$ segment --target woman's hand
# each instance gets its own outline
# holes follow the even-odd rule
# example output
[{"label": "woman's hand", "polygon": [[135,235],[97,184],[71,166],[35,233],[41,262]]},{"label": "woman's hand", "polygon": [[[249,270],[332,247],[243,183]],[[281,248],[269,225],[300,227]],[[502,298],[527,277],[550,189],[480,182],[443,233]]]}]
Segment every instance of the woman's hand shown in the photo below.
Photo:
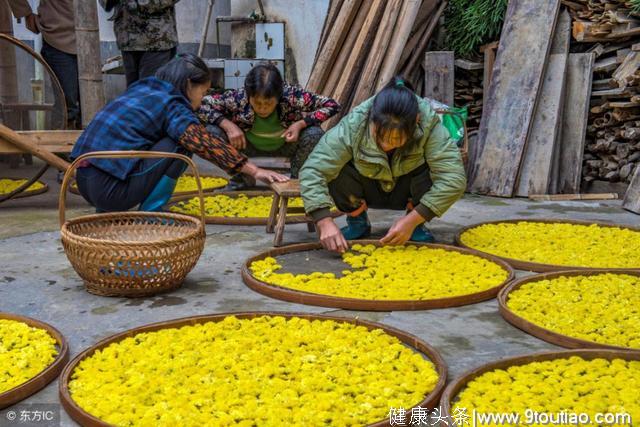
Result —
[{"label": "woman's hand", "polygon": [[246,140],[244,132],[234,123],[231,120],[225,119],[220,123],[220,127],[224,130],[228,137],[230,142],[233,147],[239,150],[244,150],[246,147]]},{"label": "woman's hand", "polygon": [[263,182],[269,184],[276,182],[284,182],[289,181],[289,177],[281,174],[270,170],[259,168],[256,171],[253,176],[255,179]]},{"label": "woman's hand", "polygon": [[387,233],[379,242],[385,245],[402,245],[410,239],[413,232],[416,227],[424,222],[424,218],[415,210],[407,215],[395,221]]},{"label": "woman's hand", "polygon": [[287,143],[293,143],[298,142],[301,131],[307,126],[303,119],[290,125],[288,129],[283,134],[284,138]]},{"label": "woman's hand", "polygon": [[317,222],[316,225],[318,229],[321,243],[323,247],[327,250],[340,253],[343,253],[348,250],[348,244],[342,233],[331,217],[326,217]]}]

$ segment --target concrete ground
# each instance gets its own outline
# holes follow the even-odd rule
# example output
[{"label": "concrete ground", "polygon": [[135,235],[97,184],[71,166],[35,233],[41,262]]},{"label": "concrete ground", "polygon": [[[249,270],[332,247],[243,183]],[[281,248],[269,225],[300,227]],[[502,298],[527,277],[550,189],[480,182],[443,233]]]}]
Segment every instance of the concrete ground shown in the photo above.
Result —
[{"label": "concrete ground", "polygon": [[[58,328],[69,340],[72,356],[109,335],[144,324],[187,316],[225,312],[270,310],[336,314],[346,316],[354,316],[387,324],[404,330],[421,338],[436,348],[443,356],[449,368],[449,380],[457,378],[465,371],[491,361],[511,356],[558,348],[517,330],[500,317],[495,300],[458,308],[407,312],[354,312],[294,304],[271,299],[248,289],[241,280],[240,267],[247,258],[271,247],[272,235],[265,234],[264,227],[208,225],[205,251],[181,289],[165,295],[141,299],[131,299],[100,297],[89,294],[67,260],[60,243],[57,208],[58,185],[55,181],[55,174],[48,172],[46,178],[52,187],[48,193],[36,197],[0,204],[0,310],[30,316],[49,323]],[[433,221],[431,228],[439,242],[452,243],[454,235],[461,227],[483,221],[514,218],[550,218],[604,221],[620,224],[638,224],[640,217],[622,209],[619,201],[595,202],[534,202],[522,199],[500,199],[467,195],[442,218]],[[373,211],[371,215],[375,234],[381,235],[389,223],[400,213],[387,211]],[[56,382],[21,403],[59,403]],[[312,242],[315,236],[307,232],[304,225],[287,226],[285,242]],[[92,212],[79,196],[69,195],[69,216]],[[76,424],[61,410],[61,426],[71,426]],[[8,170],[5,165],[3,175],[25,175],[26,169]]]}]

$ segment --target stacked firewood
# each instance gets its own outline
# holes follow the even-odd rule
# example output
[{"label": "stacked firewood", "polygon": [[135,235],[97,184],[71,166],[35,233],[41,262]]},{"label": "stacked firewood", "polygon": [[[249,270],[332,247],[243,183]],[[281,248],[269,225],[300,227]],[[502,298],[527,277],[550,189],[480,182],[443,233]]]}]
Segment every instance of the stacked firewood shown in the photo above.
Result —
[{"label": "stacked firewood", "polygon": [[[370,97],[396,74],[404,74],[416,87],[420,94],[424,79],[423,62],[429,43],[447,4],[447,0],[331,0],[307,89],[334,97],[343,107],[342,114],[346,114],[350,109]],[[334,124],[340,117],[335,117],[328,125]]]},{"label": "stacked firewood", "polygon": [[596,53],[596,60],[594,70],[590,113],[587,131],[583,170],[583,179],[588,182],[596,180],[603,180],[613,182],[630,182],[634,175],[636,168],[640,167],[640,43],[640,20],[632,13],[630,1],[573,0],[564,2],[570,11],[573,19],[574,48]]},{"label": "stacked firewood", "polygon": [[467,130],[471,133],[479,129],[483,105],[483,70],[467,70],[460,68],[456,68],[455,93],[454,98],[456,107],[467,107],[468,113]]}]

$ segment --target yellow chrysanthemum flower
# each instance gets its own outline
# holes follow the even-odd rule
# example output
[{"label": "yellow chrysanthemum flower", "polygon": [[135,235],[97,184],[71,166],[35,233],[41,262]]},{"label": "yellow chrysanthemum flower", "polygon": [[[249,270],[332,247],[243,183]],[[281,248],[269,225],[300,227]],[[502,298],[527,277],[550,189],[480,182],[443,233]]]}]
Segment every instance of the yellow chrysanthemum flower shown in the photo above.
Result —
[{"label": "yellow chrysanthemum flower", "polygon": [[[189,192],[193,192],[198,190],[196,181],[194,176],[188,175],[182,175],[178,179],[174,193]],[[201,178],[201,182],[203,191],[211,190],[220,188],[224,187],[228,184],[228,180],[224,178],[220,177],[209,177],[205,176]]]},{"label": "yellow chrysanthemum flower", "polygon": [[604,227],[596,224],[584,225],[565,223],[543,223],[523,221],[515,223],[484,224],[465,231],[461,236],[462,243],[469,247],[498,256],[529,262],[567,266],[599,268],[640,268],[640,232],[629,229],[614,227]]},{"label": "yellow chrysanthemum flower", "polygon": [[[0,180],[0,195],[10,193],[26,183],[28,181],[25,179],[13,179],[5,178]],[[29,186],[26,191],[34,191],[42,188],[45,186],[41,182],[37,181]]]},{"label": "yellow chrysanthemum flower", "polygon": [[0,318],[0,394],[18,386],[30,380],[41,372],[54,362],[58,352],[56,347],[57,341],[45,330],[30,326],[22,322]]},{"label": "yellow chrysanthemum flower", "polygon": [[369,330],[362,326],[326,320],[312,320],[268,315],[246,320],[228,316],[224,320],[139,334],[110,345],[81,361],[73,371],[69,387],[72,398],[87,412],[111,424],[122,426],[278,426],[289,425],[322,426],[364,425],[386,418],[390,407],[411,407],[418,404],[437,385],[438,375],[433,363],[382,330]]},{"label": "yellow chrysanthemum flower", "polygon": [[[273,196],[248,196],[243,194],[233,197],[219,194],[205,197],[205,208],[206,216],[215,217],[259,218],[268,218],[273,201]],[[200,215],[200,205],[198,197],[194,197],[186,201],[180,202],[169,208],[173,212],[194,215]],[[289,199],[289,207],[303,207],[302,199],[298,197]]]},{"label": "yellow chrysanthemum flower", "polygon": [[588,276],[564,276],[552,279],[526,283],[510,293],[507,305],[515,314],[546,329],[568,336],[604,344],[640,349],[640,277],[631,275],[602,273]]},{"label": "yellow chrysanthemum flower", "polygon": [[412,246],[394,247],[389,246],[377,248],[373,245],[354,244],[351,251],[343,254],[343,261],[352,268],[344,271],[340,277],[332,273],[317,272],[305,274],[277,273],[282,267],[275,258],[269,257],[252,263],[250,267],[254,278],[270,284],[311,293],[351,298],[374,300],[425,300],[473,294],[498,286],[508,278],[508,272],[499,265],[480,257],[442,249]]},{"label": "yellow chrysanthemum flower", "polygon": [[[547,414],[587,414],[592,421],[596,421],[596,414],[624,414],[629,416],[634,424],[640,417],[640,361],[611,360],[601,359],[587,360],[575,356],[571,357],[532,363],[487,372],[470,381],[462,391],[454,398],[451,413],[461,413],[472,414],[474,410],[478,413],[487,414],[519,414],[521,422],[517,424],[501,423],[500,426],[525,425],[540,425],[532,421],[531,411]],[[496,426],[496,424],[487,423],[481,425]]]}]

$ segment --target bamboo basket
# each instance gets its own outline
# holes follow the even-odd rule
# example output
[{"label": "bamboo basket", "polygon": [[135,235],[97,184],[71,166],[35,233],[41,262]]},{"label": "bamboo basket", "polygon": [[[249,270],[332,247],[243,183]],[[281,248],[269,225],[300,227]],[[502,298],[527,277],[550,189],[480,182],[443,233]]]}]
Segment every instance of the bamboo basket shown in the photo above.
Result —
[{"label": "bamboo basket", "polygon": [[[627,225],[618,225],[595,221],[564,220],[546,219],[512,219],[510,220],[487,221],[475,224],[462,228],[455,236],[455,242],[458,246],[484,253],[488,253],[468,246],[463,243],[461,239],[462,234],[467,231],[480,226],[488,224],[513,223],[527,222],[544,223],[561,223],[581,225],[598,225],[604,227],[609,227],[627,229],[640,232],[640,227],[636,227]],[[536,272],[541,273],[571,270],[594,271],[605,271],[613,269],[611,268],[599,268],[576,266],[557,265],[533,262],[509,258],[502,256],[490,254],[506,262],[514,268],[520,270]],[[615,269],[624,271],[631,272],[640,270],[640,265],[635,268],[629,268]]]},{"label": "bamboo basket", "polygon": [[[397,338],[407,346],[427,357],[434,365],[439,377],[438,381],[434,389],[413,407],[433,409],[437,404],[444,388],[447,376],[447,365],[439,353],[431,346],[419,338],[401,330],[379,323],[353,318],[290,312],[270,312],[250,312],[224,313],[209,315],[195,316],[155,323],[136,328],[114,335],[103,340],[79,354],[65,366],[59,381],[59,394],[62,405],[71,418],[84,427],[105,427],[111,425],[86,412],[73,400],[69,391],[69,384],[74,370],[82,360],[107,347],[111,344],[136,335],[143,332],[151,332],[169,328],[178,328],[189,325],[195,325],[210,322],[220,322],[226,317],[232,315],[240,319],[249,319],[262,316],[282,316],[287,318],[296,317],[309,320],[329,320],[363,326],[370,330],[381,329],[386,333]],[[368,427],[381,427],[390,425],[388,418],[371,424]]]},{"label": "bamboo basket", "polygon": [[[631,360],[640,361],[640,353],[629,352],[614,350],[592,349],[582,349],[580,350],[574,350],[555,352],[548,352],[525,355],[504,359],[494,362],[489,363],[469,371],[453,382],[448,385],[443,394],[440,403],[443,418],[448,421],[451,420],[451,408],[457,396],[466,386],[470,382],[484,373],[499,369],[505,370],[512,366],[517,366],[535,362],[546,361],[577,356],[587,360],[602,358],[609,360],[620,358],[628,361]],[[450,425],[443,421],[440,426]]]},{"label": "bamboo basket", "polygon": [[573,349],[579,348],[608,349],[624,351],[631,351],[640,353],[640,349],[631,348],[618,346],[586,340],[561,334],[545,328],[527,320],[511,310],[507,304],[510,293],[518,289],[525,284],[545,280],[553,279],[564,276],[591,276],[609,273],[616,274],[624,274],[640,277],[640,271],[632,271],[616,269],[609,270],[570,270],[551,273],[547,273],[530,276],[516,280],[503,288],[498,295],[499,311],[503,318],[514,326],[529,334],[548,342],[563,347]]},{"label": "bamboo basket", "polygon": [[64,336],[55,328],[48,324],[32,318],[10,313],[0,312],[0,319],[7,319],[22,322],[31,326],[45,330],[57,341],[58,353],[54,361],[41,372],[26,382],[15,387],[0,394],[0,409],[8,407],[29,397],[45,387],[57,378],[69,359],[69,346]]},{"label": "bamboo basket", "polygon": [[[318,243],[303,243],[272,249],[250,258],[243,264],[241,272],[244,283],[253,290],[272,298],[301,304],[342,309],[372,311],[398,311],[421,310],[454,307],[473,304],[494,298],[502,288],[515,278],[515,274],[512,268],[505,262],[495,257],[469,249],[462,249],[447,245],[433,244],[409,243],[414,246],[422,246],[476,256],[487,260],[499,265],[508,273],[508,277],[501,283],[494,287],[480,292],[464,295],[424,300],[370,300],[319,294],[287,288],[267,283],[256,278],[251,273],[250,266],[253,262],[269,257],[274,257],[297,252],[317,250],[322,249],[322,245]],[[355,244],[382,246],[378,240],[356,240],[348,243]]]},{"label": "bamboo basket", "polygon": [[159,158],[168,157],[183,160],[189,164],[197,177],[198,195],[202,201],[202,189],[197,168],[191,159],[181,154],[139,151],[115,152],[92,152],[78,157],[65,173],[59,200],[59,211],[62,243],[66,254],[73,267],[85,283],[88,292],[104,296],[136,297],[153,295],[178,288],[197,262],[204,248],[205,236],[204,210],[199,218],[172,213],[142,212],[123,212],[88,215],[69,220],[65,219],[66,192],[74,171],[80,162],[89,158]]}]

